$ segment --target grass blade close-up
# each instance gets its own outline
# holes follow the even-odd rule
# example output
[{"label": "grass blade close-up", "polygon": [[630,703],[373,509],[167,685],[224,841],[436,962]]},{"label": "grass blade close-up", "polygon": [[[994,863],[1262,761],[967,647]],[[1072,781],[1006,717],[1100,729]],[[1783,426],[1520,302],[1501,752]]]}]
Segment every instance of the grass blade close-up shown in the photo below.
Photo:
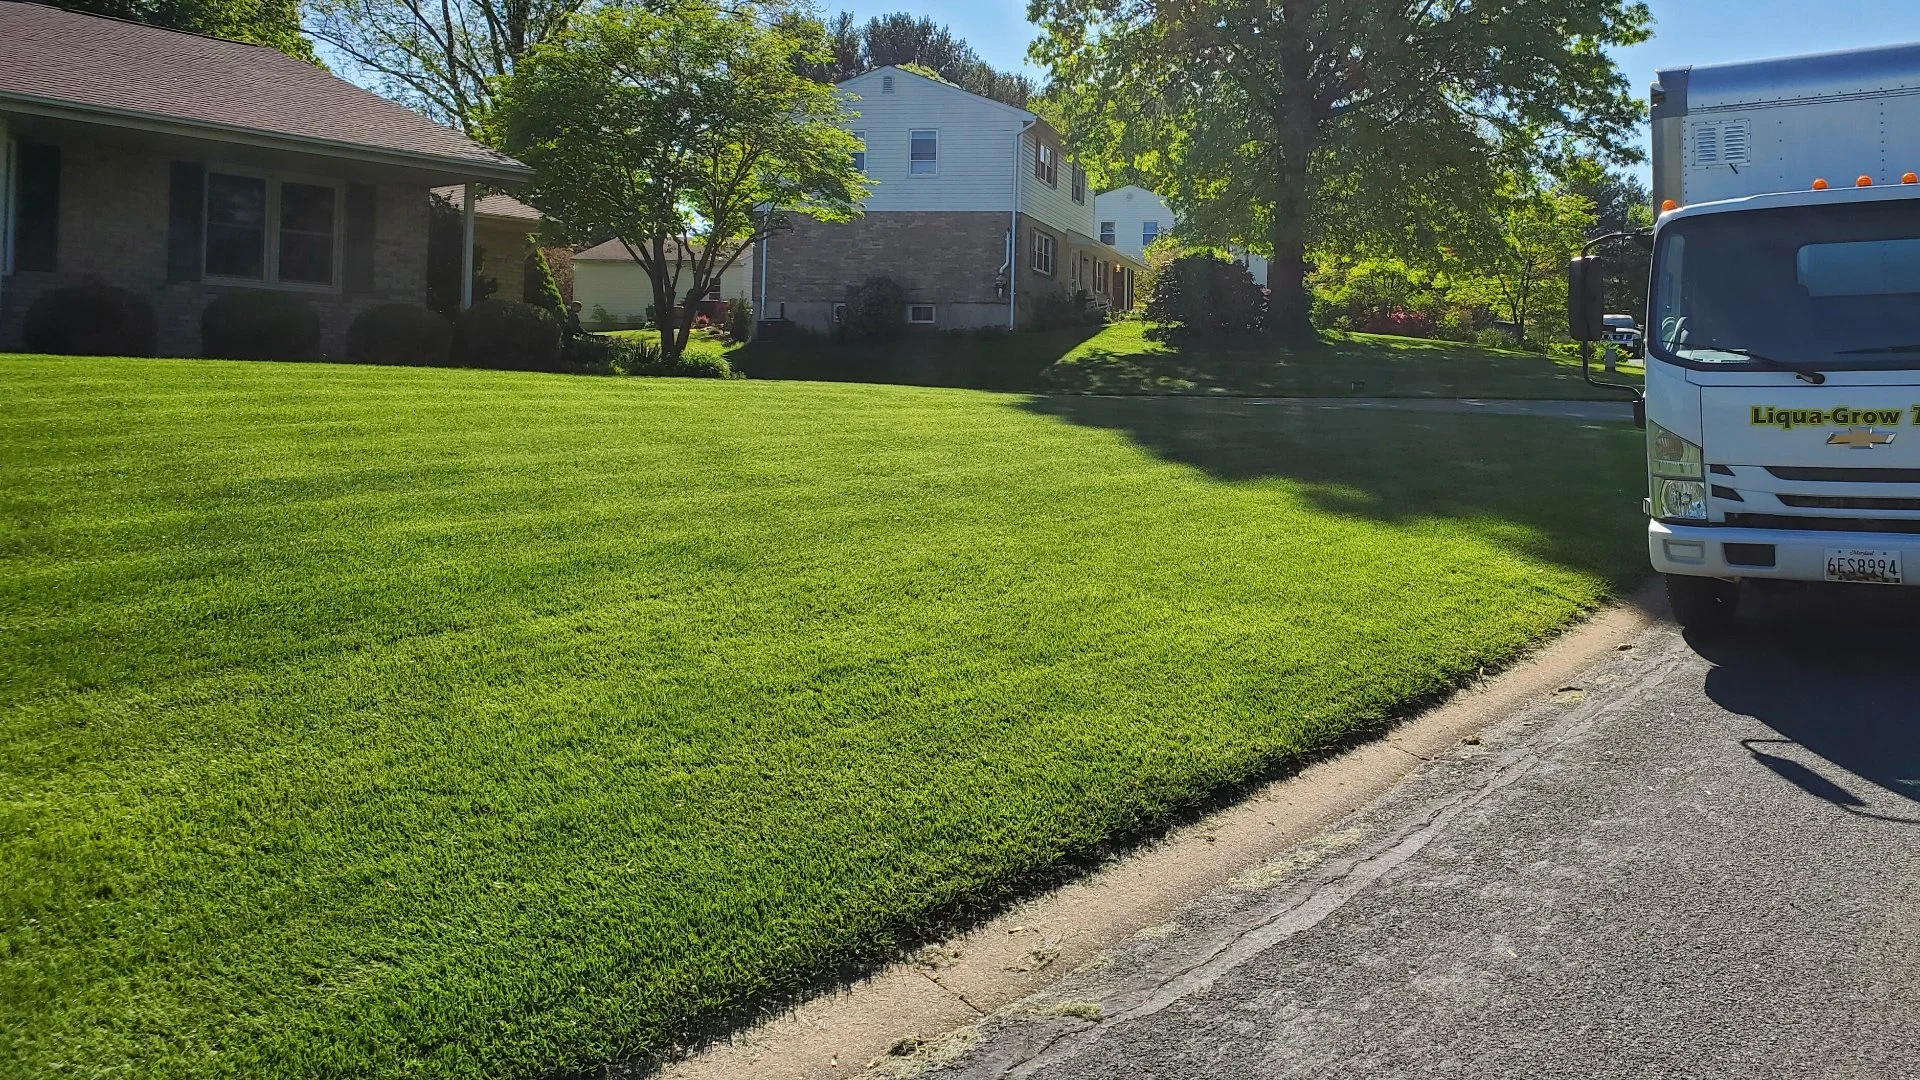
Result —
[{"label": "grass blade close-up", "polygon": [[1575,420],[1272,405],[1242,399],[1041,397],[880,385],[575,377],[328,365],[10,357],[0,371],[0,665],[0,1058],[19,1076],[546,1076],[663,1054],[752,1005],[885,955],[905,936],[1232,785],[1335,745],[1521,651],[1643,573],[1637,431]]}]

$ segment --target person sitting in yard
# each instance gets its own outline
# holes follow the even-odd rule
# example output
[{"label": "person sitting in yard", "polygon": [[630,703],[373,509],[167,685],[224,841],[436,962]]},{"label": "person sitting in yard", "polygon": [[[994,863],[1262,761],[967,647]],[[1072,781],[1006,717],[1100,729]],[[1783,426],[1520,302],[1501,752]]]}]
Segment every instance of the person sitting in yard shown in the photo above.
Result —
[{"label": "person sitting in yard", "polygon": [[585,336],[587,332],[583,328],[580,314],[583,304],[578,300],[574,300],[569,303],[565,323],[566,332],[570,337],[577,338]]}]

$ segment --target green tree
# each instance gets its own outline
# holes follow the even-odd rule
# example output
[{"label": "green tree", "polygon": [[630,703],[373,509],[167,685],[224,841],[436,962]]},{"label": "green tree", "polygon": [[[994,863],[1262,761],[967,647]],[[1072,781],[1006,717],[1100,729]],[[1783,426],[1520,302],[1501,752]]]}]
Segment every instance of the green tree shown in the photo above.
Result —
[{"label": "green tree", "polygon": [[531,51],[499,89],[498,122],[504,145],[536,172],[522,198],[542,211],[551,232],[576,242],[617,238],[650,278],[663,349],[671,360],[683,352],[697,305],[727,268],[763,237],[789,226],[793,213],[833,222],[853,219],[868,189],[851,156],[859,147],[844,125],[852,117],[836,90],[799,72],[806,62],[824,56],[829,44],[817,24],[768,19],[758,6],[715,0],[666,0],[648,6],[609,8],[579,16],[569,29]]},{"label": "green tree", "polygon": [[1030,15],[1045,31],[1033,54],[1050,67],[1070,132],[1087,157],[1120,163],[1169,197],[1193,240],[1239,245],[1269,255],[1270,328],[1293,336],[1310,332],[1306,252],[1313,241],[1352,235],[1397,245],[1438,245],[1474,216],[1475,193],[1486,193],[1504,157],[1526,156],[1552,136],[1575,139],[1623,161],[1635,153],[1626,140],[1640,108],[1605,50],[1645,39],[1651,15],[1639,0],[1032,0]]},{"label": "green tree", "polygon": [[[911,66],[926,69],[941,79],[976,94],[1023,108],[1037,92],[1030,78],[1022,74],[999,71],[980,58],[971,45],[931,18],[901,12],[874,17],[860,24],[852,13],[843,11],[823,24],[828,44],[826,52],[802,65],[806,74],[822,82],[836,83],[881,66]],[[810,21],[812,16],[795,12],[785,18]]]},{"label": "green tree", "polygon": [[[1571,152],[1555,171],[1561,185],[1570,191],[1587,197],[1593,202],[1596,220],[1588,239],[1602,235],[1631,232],[1652,227],[1654,218],[1649,191],[1637,176],[1609,167],[1593,158]],[[1646,317],[1651,257],[1651,237],[1613,242],[1595,250],[1602,258],[1607,310]]]},{"label": "green tree", "polygon": [[1566,302],[1566,268],[1569,260],[1591,234],[1596,220],[1591,199],[1566,189],[1542,187],[1533,177],[1509,179],[1496,194],[1488,232],[1460,253],[1470,273],[1455,295],[1485,304],[1513,323],[1521,340],[1541,340],[1541,318],[1551,311],[1563,310]]},{"label": "green tree", "polygon": [[495,83],[511,74],[530,49],[560,33],[587,4],[587,0],[444,0],[435,4],[413,0],[306,0],[306,30],[319,42],[338,53],[350,75],[366,80],[384,93],[475,137],[486,138],[486,117],[495,103]]},{"label": "green tree", "polygon": [[305,61],[315,60],[312,44],[301,32],[299,0],[62,0],[59,6],[76,11],[113,17],[156,26],[264,45]]}]

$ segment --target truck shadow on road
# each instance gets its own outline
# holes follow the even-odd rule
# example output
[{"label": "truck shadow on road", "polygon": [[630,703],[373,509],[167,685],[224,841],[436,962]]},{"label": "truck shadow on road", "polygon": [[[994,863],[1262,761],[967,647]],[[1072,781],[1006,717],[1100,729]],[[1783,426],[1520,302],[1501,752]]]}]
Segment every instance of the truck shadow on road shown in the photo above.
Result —
[{"label": "truck shadow on road", "polygon": [[[1920,824],[1920,652],[1920,596],[1882,587],[1816,588],[1752,596],[1737,631],[1716,639],[1688,638],[1695,651],[1715,665],[1706,680],[1706,694],[1725,709],[1758,719],[1780,737],[1741,740],[1755,761],[1807,794],[1857,815]],[[1845,772],[1846,777],[1810,766],[1796,747]]]}]

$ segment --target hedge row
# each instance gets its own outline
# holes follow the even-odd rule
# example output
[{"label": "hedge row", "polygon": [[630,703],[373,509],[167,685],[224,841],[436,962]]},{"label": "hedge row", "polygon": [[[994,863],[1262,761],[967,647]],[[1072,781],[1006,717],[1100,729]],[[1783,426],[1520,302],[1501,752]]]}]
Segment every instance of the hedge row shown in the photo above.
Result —
[{"label": "hedge row", "polygon": [[[542,371],[573,371],[560,322],[548,311],[530,304],[493,299],[472,306],[453,323],[425,307],[398,303],[378,306],[359,314],[348,328],[345,360],[357,363],[469,367]],[[22,333],[28,351],[67,355],[153,356],[157,347],[157,318],[149,300],[127,289],[96,283],[54,289],[40,296],[26,314]],[[278,360],[321,359],[322,320],[310,301],[294,293],[250,290],[226,293],[209,302],[201,317],[201,354],[211,358]]]}]

